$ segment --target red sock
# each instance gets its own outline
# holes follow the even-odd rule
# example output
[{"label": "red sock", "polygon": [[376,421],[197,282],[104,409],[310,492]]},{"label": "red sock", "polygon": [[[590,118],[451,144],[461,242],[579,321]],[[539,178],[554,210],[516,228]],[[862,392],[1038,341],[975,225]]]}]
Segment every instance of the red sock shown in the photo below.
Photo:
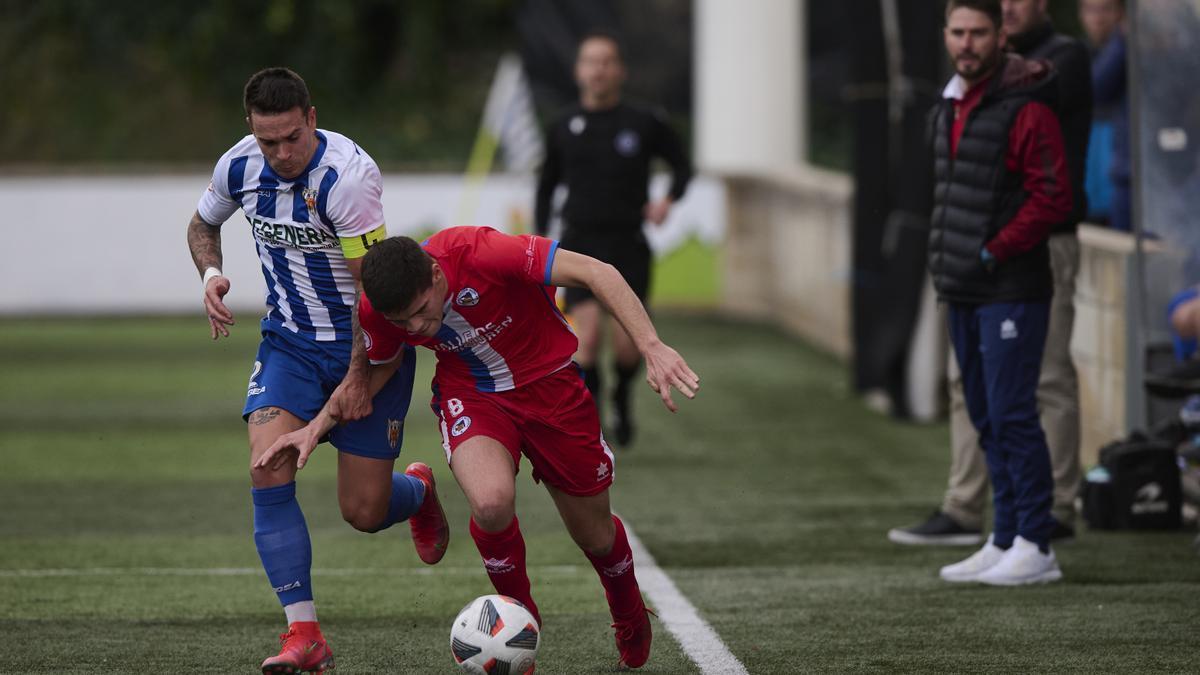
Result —
[{"label": "red sock", "polygon": [[621,520],[613,514],[612,518],[615,528],[614,542],[609,554],[602,556],[594,556],[585,552],[597,572],[604,587],[613,618],[617,622],[628,621],[638,617],[645,609],[635,575],[631,549]]},{"label": "red sock", "polygon": [[320,639],[324,639],[320,629],[319,622],[298,621],[290,624],[289,629],[294,631],[299,634]]},{"label": "red sock", "polygon": [[520,531],[518,519],[514,516],[510,525],[501,532],[493,533],[486,532],[471,519],[469,525],[470,533],[483,559],[485,568],[497,593],[515,598],[527,607],[541,625],[540,615],[536,606],[531,597],[530,584],[526,568],[526,554],[525,543]]}]

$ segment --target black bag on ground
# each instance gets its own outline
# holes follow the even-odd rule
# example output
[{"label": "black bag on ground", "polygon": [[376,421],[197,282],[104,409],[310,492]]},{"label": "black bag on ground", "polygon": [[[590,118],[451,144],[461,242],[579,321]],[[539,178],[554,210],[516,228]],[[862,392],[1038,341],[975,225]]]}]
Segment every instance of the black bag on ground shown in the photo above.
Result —
[{"label": "black bag on ground", "polygon": [[1182,498],[1179,470],[1174,444],[1165,439],[1148,437],[1135,432],[1130,438],[1113,442],[1101,448],[1098,466],[1088,472],[1083,485],[1083,517],[1093,529],[1175,529],[1180,527]]}]

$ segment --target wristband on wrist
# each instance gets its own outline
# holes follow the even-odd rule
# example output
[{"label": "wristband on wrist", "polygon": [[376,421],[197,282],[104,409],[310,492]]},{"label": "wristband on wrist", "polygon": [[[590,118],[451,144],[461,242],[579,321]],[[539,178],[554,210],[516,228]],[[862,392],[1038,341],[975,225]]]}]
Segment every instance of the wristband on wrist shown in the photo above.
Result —
[{"label": "wristband on wrist", "polygon": [[202,286],[206,288],[209,281],[214,277],[223,275],[221,270],[215,267],[210,266],[204,271]]}]

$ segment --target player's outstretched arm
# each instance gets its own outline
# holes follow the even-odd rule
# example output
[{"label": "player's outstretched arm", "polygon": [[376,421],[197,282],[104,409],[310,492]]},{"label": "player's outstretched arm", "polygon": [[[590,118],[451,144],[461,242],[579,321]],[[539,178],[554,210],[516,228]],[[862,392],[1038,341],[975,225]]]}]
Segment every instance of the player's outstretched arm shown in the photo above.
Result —
[{"label": "player's outstretched arm", "polygon": [[347,258],[347,264],[355,282],[355,305],[352,311],[352,347],[349,367],[342,381],[331,395],[327,405],[336,418],[343,421],[351,421],[367,417],[372,411],[372,402],[373,392],[369,391],[369,361],[367,357],[365,343],[358,317],[358,308],[361,301],[361,258]]},{"label": "player's outstretched arm", "polygon": [[693,168],[690,160],[677,133],[671,128],[664,111],[657,111],[653,117],[654,153],[665,159],[671,168],[672,180],[668,194],[661,199],[646,204],[644,208],[644,218],[655,225],[663,225],[674,203],[682,198],[693,175]]},{"label": "player's outstretched arm", "polygon": [[314,419],[300,429],[280,436],[252,465],[252,469],[265,469],[276,471],[282,468],[293,450],[297,453],[296,468],[301,469],[307,462],[309,457],[324,436],[337,425],[337,421],[329,413],[327,408],[323,408]]},{"label": "player's outstretched arm", "polygon": [[204,282],[204,293],[203,302],[210,325],[211,336],[214,341],[220,336],[229,337],[229,332],[226,326],[234,324],[234,317],[222,300],[230,289],[230,281],[220,271],[222,261],[220,228],[207,224],[196,211],[188,224],[187,237],[188,245],[195,265]]},{"label": "player's outstretched arm", "polygon": [[[278,470],[293,449],[298,453],[296,464],[298,470],[303,468],[322,438],[332,430],[341,420],[332,410],[328,401],[320,412],[305,427],[281,436],[266,450],[251,467],[257,469],[266,468]],[[379,392],[400,366],[406,356],[405,350],[401,350],[400,355],[392,362],[369,366],[367,392],[371,398]]]},{"label": "player's outstretched arm", "polygon": [[678,410],[671,396],[672,387],[691,400],[699,389],[699,378],[675,350],[660,340],[649,317],[639,299],[618,271],[612,266],[585,255],[559,249],[555,254],[550,280],[553,285],[557,285],[588,288],[608,311],[617,319],[633,340],[646,362],[648,384],[662,399],[667,408],[673,412]]}]

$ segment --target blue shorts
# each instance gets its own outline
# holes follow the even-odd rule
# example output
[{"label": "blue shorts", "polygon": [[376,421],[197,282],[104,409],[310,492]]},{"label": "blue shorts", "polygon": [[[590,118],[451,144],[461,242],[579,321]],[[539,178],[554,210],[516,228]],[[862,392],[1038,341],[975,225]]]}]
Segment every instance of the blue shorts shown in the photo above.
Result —
[{"label": "blue shorts", "polygon": [[[277,406],[304,421],[313,420],[343,378],[348,368],[349,348],[341,344],[323,345],[307,339],[265,330],[250,378],[243,415],[244,420],[255,410]],[[404,421],[410,404],[416,360],[413,347],[405,346],[402,365],[373,400],[373,411],[367,418],[337,425],[326,438],[341,452],[375,459],[394,459],[399,456],[402,443]]]}]

